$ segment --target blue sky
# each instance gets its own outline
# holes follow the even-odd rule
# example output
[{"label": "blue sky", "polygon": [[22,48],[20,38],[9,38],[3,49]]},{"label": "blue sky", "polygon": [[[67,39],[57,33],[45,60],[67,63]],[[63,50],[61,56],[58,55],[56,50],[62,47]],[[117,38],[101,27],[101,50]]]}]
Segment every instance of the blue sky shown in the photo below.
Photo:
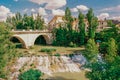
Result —
[{"label": "blue sky", "polygon": [[95,15],[98,16],[99,19],[108,18],[112,18],[117,19],[115,18],[120,18],[120,0],[0,0],[0,21],[5,20],[7,16],[8,15],[12,16],[17,12],[19,12],[23,14],[26,13],[30,14],[32,13],[34,14],[39,13],[44,17],[46,21],[51,19],[54,15],[64,15],[64,11],[66,7],[69,7],[70,8],[73,15],[73,16],[77,16],[78,12],[78,9],[82,11],[83,13],[87,13],[87,12],[89,8],[93,8],[94,10]]}]

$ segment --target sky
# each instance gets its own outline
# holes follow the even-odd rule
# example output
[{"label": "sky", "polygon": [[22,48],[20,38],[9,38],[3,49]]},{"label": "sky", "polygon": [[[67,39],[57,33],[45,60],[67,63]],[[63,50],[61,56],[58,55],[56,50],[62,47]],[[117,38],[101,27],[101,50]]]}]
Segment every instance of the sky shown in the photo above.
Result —
[{"label": "sky", "polygon": [[32,14],[36,15],[38,13],[44,18],[46,22],[49,22],[52,18],[53,16],[58,15],[64,15],[65,13],[66,6],[67,7],[69,7],[71,11],[73,16],[77,17],[78,15],[78,10],[82,11],[85,15],[86,14],[90,7],[91,8],[94,10],[95,17],[96,16],[100,19],[108,18],[109,19],[120,19],[120,0],[0,0],[0,21],[5,21],[8,15],[9,16],[14,16],[16,12],[20,12],[22,14],[28,13],[26,14]]}]

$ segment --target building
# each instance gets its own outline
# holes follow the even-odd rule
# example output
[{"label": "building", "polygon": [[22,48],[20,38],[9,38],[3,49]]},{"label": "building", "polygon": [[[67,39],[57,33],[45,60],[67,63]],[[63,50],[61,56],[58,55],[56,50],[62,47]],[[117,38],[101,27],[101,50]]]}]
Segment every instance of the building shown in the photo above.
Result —
[{"label": "building", "polygon": [[[64,18],[64,16],[61,16],[58,15],[54,16],[52,20],[48,23],[49,29],[49,30],[53,30],[55,28],[59,28],[61,26],[62,27],[66,26],[66,22]],[[100,20],[98,21],[97,32],[103,31],[101,30],[105,29],[110,28],[109,26],[108,28],[107,21],[108,20]],[[76,18],[73,19],[75,20],[71,23],[72,25],[72,29],[78,31],[79,30],[78,27],[78,19]],[[85,25],[85,30],[88,31],[88,24],[89,24],[87,20],[88,19],[84,19],[85,23],[86,27]]]}]

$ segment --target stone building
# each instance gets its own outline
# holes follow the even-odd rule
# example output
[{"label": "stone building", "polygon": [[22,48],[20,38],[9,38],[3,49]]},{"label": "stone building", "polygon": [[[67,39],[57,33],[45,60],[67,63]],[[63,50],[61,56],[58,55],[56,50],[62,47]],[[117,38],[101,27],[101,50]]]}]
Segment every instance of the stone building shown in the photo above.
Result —
[{"label": "stone building", "polygon": [[[64,16],[57,15],[55,16],[54,16],[52,20],[48,23],[49,29],[49,30],[53,30],[55,28],[59,28],[61,26],[62,27],[66,26],[66,22],[64,18]],[[103,30],[103,29],[110,28],[109,26],[108,28],[107,21],[108,20],[98,20],[98,23],[97,30],[95,31],[99,32]],[[78,30],[78,19],[76,18],[72,18],[74,19],[72,23],[71,22],[72,26],[73,31],[74,30]],[[84,19],[85,23],[86,27],[85,25],[85,30],[88,31],[88,24],[89,24],[87,20],[88,19]]]}]

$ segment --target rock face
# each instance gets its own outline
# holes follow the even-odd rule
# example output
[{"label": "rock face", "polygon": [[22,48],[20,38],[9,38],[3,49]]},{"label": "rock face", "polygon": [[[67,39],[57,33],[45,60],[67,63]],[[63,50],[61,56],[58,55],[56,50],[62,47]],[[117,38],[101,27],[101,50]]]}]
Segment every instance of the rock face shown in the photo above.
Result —
[{"label": "rock face", "polygon": [[37,69],[46,74],[51,75],[51,73],[60,72],[80,72],[80,66],[84,64],[85,64],[85,58],[83,56],[79,55],[76,55],[72,56],[72,58],[65,56],[59,56],[61,57],[53,56],[45,56],[33,57],[35,56],[31,57],[20,57],[17,61],[15,65],[13,65],[12,69],[13,67],[14,71],[11,71],[10,78],[12,80],[17,80],[19,74],[22,72],[29,70],[31,68]]}]

